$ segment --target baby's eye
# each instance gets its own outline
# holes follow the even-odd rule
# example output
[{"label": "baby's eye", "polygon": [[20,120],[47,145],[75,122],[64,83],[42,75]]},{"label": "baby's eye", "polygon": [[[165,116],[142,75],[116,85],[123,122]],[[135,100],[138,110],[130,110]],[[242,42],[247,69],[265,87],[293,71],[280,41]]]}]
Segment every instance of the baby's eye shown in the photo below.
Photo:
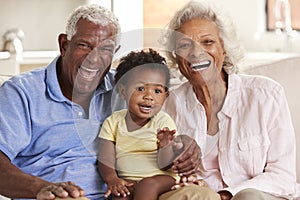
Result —
[{"label": "baby's eye", "polygon": [[145,88],[141,86],[142,87],[137,87],[137,91],[144,91],[145,89]]},{"label": "baby's eye", "polygon": [[155,89],[155,93],[156,93],[159,94],[157,93],[162,93],[162,90],[160,89]]}]

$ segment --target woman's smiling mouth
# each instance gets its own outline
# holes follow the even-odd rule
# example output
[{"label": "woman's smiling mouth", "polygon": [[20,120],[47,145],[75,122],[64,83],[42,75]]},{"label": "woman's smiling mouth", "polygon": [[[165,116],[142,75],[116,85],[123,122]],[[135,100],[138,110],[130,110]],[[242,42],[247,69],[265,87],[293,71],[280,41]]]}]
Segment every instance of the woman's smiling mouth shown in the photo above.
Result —
[{"label": "woman's smiling mouth", "polygon": [[206,69],[210,66],[211,62],[210,60],[204,60],[206,61],[202,61],[198,63],[195,63],[191,64],[192,69],[196,71],[201,71]]}]

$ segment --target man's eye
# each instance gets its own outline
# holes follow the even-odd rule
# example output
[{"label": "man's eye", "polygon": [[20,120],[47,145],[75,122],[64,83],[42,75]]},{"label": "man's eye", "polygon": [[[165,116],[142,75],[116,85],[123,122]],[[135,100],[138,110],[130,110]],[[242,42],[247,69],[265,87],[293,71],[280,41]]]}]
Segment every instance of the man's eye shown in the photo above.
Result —
[{"label": "man's eye", "polygon": [[138,86],[137,91],[144,91],[145,90],[144,87],[139,87]]},{"label": "man's eye", "polygon": [[114,49],[113,47],[107,46],[102,46],[101,49],[101,51],[105,51],[111,53],[113,53]]},{"label": "man's eye", "polygon": [[82,49],[86,49],[91,50],[93,49],[89,44],[85,43],[78,43],[78,47]]}]

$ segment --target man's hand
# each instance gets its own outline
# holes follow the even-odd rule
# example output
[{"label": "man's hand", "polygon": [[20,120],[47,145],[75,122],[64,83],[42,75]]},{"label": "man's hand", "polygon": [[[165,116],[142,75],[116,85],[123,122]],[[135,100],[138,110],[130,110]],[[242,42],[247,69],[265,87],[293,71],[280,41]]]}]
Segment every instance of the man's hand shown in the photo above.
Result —
[{"label": "man's hand", "polygon": [[201,156],[201,150],[199,146],[197,144],[195,140],[186,135],[180,135],[175,138],[175,142],[176,141],[180,140],[183,145],[183,152],[174,160],[173,165],[173,171],[181,176],[185,176],[187,177],[197,172],[198,168],[204,166],[202,165]]},{"label": "man's hand", "polygon": [[48,200],[59,199],[60,196],[62,198],[69,197],[77,198],[85,196],[84,195],[84,191],[78,186],[71,182],[63,182],[59,183],[55,183],[41,189],[37,196],[36,195],[37,200]]}]

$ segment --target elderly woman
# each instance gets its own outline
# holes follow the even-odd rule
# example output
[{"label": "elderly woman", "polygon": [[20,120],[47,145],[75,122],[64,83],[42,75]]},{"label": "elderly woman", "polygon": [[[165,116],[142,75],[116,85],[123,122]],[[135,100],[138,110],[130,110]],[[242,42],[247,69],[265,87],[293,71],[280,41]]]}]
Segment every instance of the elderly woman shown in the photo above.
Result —
[{"label": "elderly woman", "polygon": [[218,12],[210,3],[191,1],[174,15],[169,24],[170,31],[166,35],[165,44],[169,50],[168,56],[170,60],[177,64],[181,73],[188,81],[171,91],[164,108],[175,121],[178,128],[178,132],[183,133],[195,138],[202,151],[202,164],[197,173],[198,178],[206,182],[212,190],[204,194],[201,199],[224,199],[241,200],[253,199],[276,200],[290,198],[296,198],[297,190],[295,163],[295,135],[283,87],[269,78],[237,74],[236,64],[242,58],[243,54],[232,26],[227,17]]}]

